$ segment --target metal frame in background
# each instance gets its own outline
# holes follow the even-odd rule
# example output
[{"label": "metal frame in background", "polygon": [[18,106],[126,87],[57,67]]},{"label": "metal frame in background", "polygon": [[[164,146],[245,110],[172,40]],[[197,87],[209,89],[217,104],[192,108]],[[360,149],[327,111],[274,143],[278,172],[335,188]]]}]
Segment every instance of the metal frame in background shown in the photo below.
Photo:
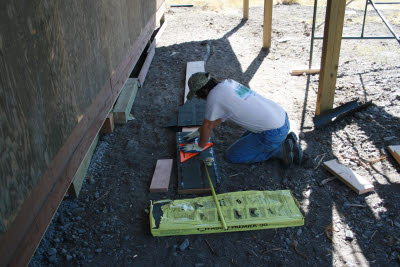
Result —
[{"label": "metal frame in background", "polygon": [[[399,35],[395,32],[392,26],[388,21],[383,14],[376,6],[376,5],[381,4],[400,4],[400,2],[378,2],[376,3],[371,0],[366,0],[366,2],[364,12],[364,17],[362,27],[361,36],[359,37],[355,36],[351,36],[347,37],[343,36],[342,39],[396,39],[400,45],[400,39]],[[367,8],[369,4],[372,6],[389,30],[392,33],[393,37],[389,36],[379,36],[375,37],[371,36],[368,37],[364,36],[365,22],[366,20]],[[311,41],[310,50],[309,69],[311,69],[314,44],[314,39],[322,39],[325,37],[315,37],[315,30],[316,16],[317,10],[318,0],[314,0],[314,6],[313,19],[312,28]]]}]

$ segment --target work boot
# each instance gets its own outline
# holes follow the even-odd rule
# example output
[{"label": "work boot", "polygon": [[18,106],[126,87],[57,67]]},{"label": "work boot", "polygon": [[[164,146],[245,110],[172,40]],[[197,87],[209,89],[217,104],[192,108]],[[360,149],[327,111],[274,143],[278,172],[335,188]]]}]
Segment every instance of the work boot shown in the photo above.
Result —
[{"label": "work boot", "polygon": [[298,165],[300,166],[302,161],[303,155],[303,151],[299,143],[298,144],[298,139],[295,133],[294,132],[290,132],[287,136],[286,139],[292,140],[293,144],[294,162]]},{"label": "work boot", "polygon": [[282,160],[283,162],[285,167],[290,168],[291,168],[293,164],[294,154],[292,151],[293,151],[293,143],[291,139],[286,139],[282,144]]}]

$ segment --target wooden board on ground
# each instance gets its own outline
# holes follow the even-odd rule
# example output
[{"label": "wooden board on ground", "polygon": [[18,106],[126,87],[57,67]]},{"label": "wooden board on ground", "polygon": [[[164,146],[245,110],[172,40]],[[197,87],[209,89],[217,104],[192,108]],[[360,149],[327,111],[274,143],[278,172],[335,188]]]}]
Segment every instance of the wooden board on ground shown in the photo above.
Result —
[{"label": "wooden board on ground", "polygon": [[308,75],[309,74],[318,74],[320,73],[320,69],[297,69],[295,70],[291,70],[290,73],[292,76],[299,76],[304,74]]},{"label": "wooden board on ground", "polygon": [[100,133],[112,133],[114,129],[115,126],[114,123],[113,113],[109,113],[103,124],[102,129],[101,127]]},{"label": "wooden board on ground", "polygon": [[400,165],[400,145],[392,145],[394,146],[389,146],[388,149],[392,155]]},{"label": "wooden board on ground", "polygon": [[356,173],[354,172],[346,166],[340,163],[335,159],[323,163],[324,167],[337,177],[343,182],[357,193],[360,195],[361,194],[369,192],[374,190],[374,186],[362,177]]},{"label": "wooden board on ground", "polygon": [[173,159],[161,159],[157,161],[157,162],[150,187],[150,192],[167,192],[169,186],[172,167],[173,163]]},{"label": "wooden board on ground", "polygon": [[185,88],[184,99],[184,103],[185,103],[187,99],[186,98],[189,91],[188,81],[192,74],[199,72],[204,72],[205,70],[205,65],[204,61],[194,61],[192,62],[187,62],[186,75]]},{"label": "wooden board on ground", "polygon": [[90,147],[90,148],[85,157],[76,173],[70,186],[68,191],[72,197],[76,198],[78,197],[83,184],[83,182],[86,176],[89,165],[93,155],[98,142],[98,139],[99,135],[97,134],[95,138]]},{"label": "wooden board on ground", "polygon": [[[194,61],[192,62],[187,62],[186,75],[185,88],[184,99],[184,103],[185,103],[187,99],[186,97],[189,91],[188,81],[191,75],[197,72],[204,72],[205,70],[205,65],[204,61]],[[182,130],[182,132],[191,132],[199,128],[200,127],[183,127]]]},{"label": "wooden board on ground", "polygon": [[131,109],[137,93],[138,87],[138,79],[136,78],[128,78],[118,98],[113,110],[114,122],[120,124],[124,124],[129,120],[130,114]]}]

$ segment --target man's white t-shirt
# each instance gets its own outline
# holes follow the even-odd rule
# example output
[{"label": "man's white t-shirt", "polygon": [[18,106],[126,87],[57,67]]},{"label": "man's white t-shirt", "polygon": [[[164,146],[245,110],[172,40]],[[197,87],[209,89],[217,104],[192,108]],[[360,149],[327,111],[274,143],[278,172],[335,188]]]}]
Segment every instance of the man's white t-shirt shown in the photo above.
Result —
[{"label": "man's white t-shirt", "polygon": [[205,118],[210,121],[214,121],[220,119],[223,121],[228,120],[232,121],[249,131],[257,133],[267,130],[279,128],[284,125],[286,117],[286,113],[283,108],[271,100],[267,99],[239,83],[230,79],[228,79],[221,82],[211,90],[207,98]]}]

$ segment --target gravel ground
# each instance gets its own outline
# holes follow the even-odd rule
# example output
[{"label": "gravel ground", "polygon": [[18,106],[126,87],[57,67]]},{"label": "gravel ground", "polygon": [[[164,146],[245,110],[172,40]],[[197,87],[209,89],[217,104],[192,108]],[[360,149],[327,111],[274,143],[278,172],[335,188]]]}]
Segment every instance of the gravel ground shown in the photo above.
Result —
[{"label": "gravel ground", "polygon": [[[342,45],[335,99],[335,106],[357,99],[374,102],[369,108],[321,129],[315,129],[313,123],[319,75],[294,77],[289,75],[289,70],[297,66],[307,66],[309,55],[312,7],[296,5],[275,5],[273,13],[272,49],[268,52],[261,49],[263,7],[250,8],[250,20],[242,21],[242,9],[229,9],[218,12],[203,7],[183,8],[171,8],[166,15],[168,26],[159,43],[144,86],[139,90],[132,112],[135,119],[122,126],[117,126],[113,134],[101,135],[84,184],[79,199],[64,198],[29,266],[56,265],[181,266],[239,266],[284,265],[337,266],[398,265],[400,249],[400,166],[387,152],[387,145],[400,144],[400,52],[400,46],[395,40],[343,40]],[[232,78],[282,105],[291,118],[293,129],[300,134],[304,155],[303,164],[284,171],[277,160],[249,165],[228,164],[224,159],[224,152],[244,131],[231,123],[225,123],[214,131],[214,148],[222,181],[218,188],[219,193],[247,190],[271,190],[290,189],[299,201],[301,210],[305,217],[305,225],[300,227],[205,235],[152,237],[149,228],[149,200],[188,198],[195,196],[178,195],[176,185],[177,169],[173,169],[169,193],[151,195],[148,190],[157,159],[172,158],[176,160],[175,133],[164,126],[183,102],[186,62],[204,60],[209,50],[209,57],[206,67],[217,79]],[[323,168],[321,163],[336,158],[376,186],[374,192],[358,195],[337,179],[321,184],[323,180],[333,176]],[[344,35],[357,34],[361,30],[362,11],[347,9]],[[388,30],[375,19],[367,25],[366,35],[388,35]],[[314,62],[319,63],[322,41],[315,41]],[[322,34],[323,8],[320,8],[317,34]],[[398,11],[385,10],[385,14],[398,19]],[[400,33],[400,21],[394,22],[395,29]],[[367,15],[377,18],[372,11]]]}]

